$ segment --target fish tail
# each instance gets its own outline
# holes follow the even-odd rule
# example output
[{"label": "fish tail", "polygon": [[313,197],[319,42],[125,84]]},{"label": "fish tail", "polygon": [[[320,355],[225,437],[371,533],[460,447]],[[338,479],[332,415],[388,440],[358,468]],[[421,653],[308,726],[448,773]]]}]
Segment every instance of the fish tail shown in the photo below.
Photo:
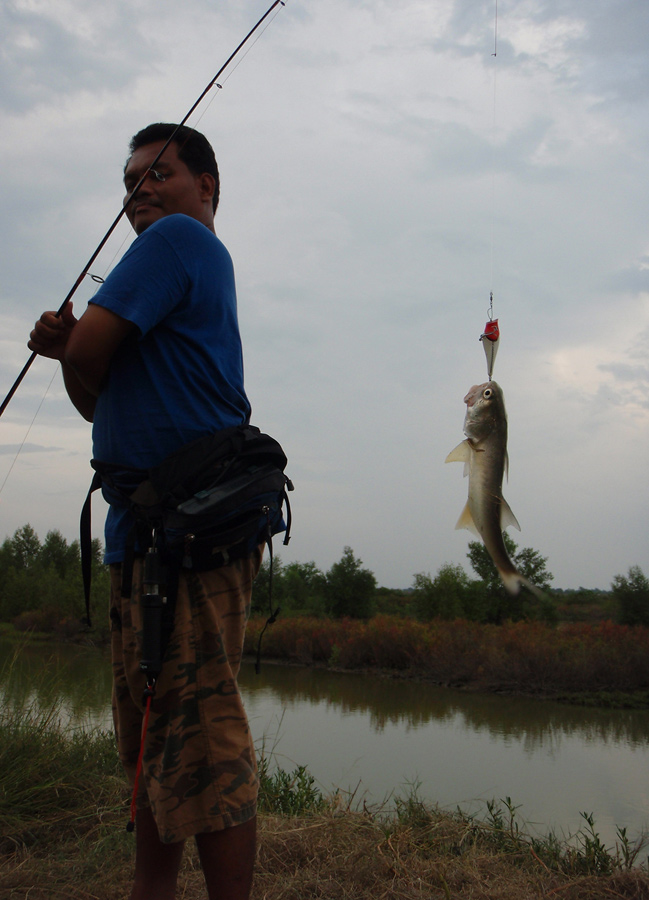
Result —
[{"label": "fish tail", "polygon": [[511,594],[516,595],[520,593],[520,588],[523,585],[535,595],[540,600],[546,600],[547,598],[544,592],[533,584],[526,578],[517,571],[506,571],[499,569],[499,574],[505,587]]},{"label": "fish tail", "polygon": [[525,579],[517,572],[515,570],[511,571],[505,571],[499,568],[498,571],[501,579],[507,591],[513,595],[519,594],[521,586]]},{"label": "fish tail", "polygon": [[547,601],[548,598],[546,594],[527,579],[521,576],[521,583],[525,585],[537,598],[539,600],[543,601]]}]

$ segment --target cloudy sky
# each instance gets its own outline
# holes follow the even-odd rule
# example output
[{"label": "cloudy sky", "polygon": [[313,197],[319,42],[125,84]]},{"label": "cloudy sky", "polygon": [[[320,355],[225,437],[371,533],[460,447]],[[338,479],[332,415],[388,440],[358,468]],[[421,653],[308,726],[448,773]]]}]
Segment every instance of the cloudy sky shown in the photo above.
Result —
[{"label": "cloudy sky", "polygon": [[[290,457],[295,523],[291,546],[280,551],[284,562],[312,560],[326,571],[348,545],[385,586],[408,587],[417,572],[435,573],[443,563],[465,563],[469,532],[453,530],[468,490],[460,466],[443,462],[461,437],[468,387],[486,380],[486,361],[480,341],[492,291],[502,336],[494,376],[505,392],[509,418],[510,477],[504,492],[523,529],[513,539],[546,555],[557,587],[608,587],[613,576],[639,564],[648,575],[649,437],[649,4],[641,0],[499,0],[479,0],[288,0],[245,57],[225,73],[190,121],[213,142],[223,177],[217,232],[234,257],[253,422],[279,439]],[[29,355],[24,342],[39,313],[59,305],[121,206],[121,173],[130,134],[152,121],[178,121],[268,5],[254,0],[109,0],[7,0],[0,8],[0,304],[0,392],[5,395]],[[54,362],[37,359],[0,422],[0,539],[29,521],[42,538],[53,528],[73,540],[89,479],[90,429],[71,409]],[[104,277],[133,238],[123,222],[90,271]],[[87,278],[73,301],[79,314],[97,285]],[[104,506],[95,500],[95,534],[100,537]]]}]

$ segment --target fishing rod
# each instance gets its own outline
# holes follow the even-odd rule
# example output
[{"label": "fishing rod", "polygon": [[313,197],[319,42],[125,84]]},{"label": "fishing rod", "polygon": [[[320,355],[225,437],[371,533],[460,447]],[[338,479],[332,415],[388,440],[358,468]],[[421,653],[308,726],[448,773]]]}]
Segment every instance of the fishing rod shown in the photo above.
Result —
[{"label": "fishing rod", "polygon": [[[217,80],[243,47],[277,6],[285,6],[284,0],[275,0],[272,4],[239,44],[214,76],[209,82],[169,137],[147,170],[143,174],[83,269],[57,311],[55,317],[60,317],[69,302],[88,273],[90,268],[121,220],[137,192],[156,165],[168,147],[210,90],[215,86],[220,87]],[[29,358],[0,406],[0,416],[3,414],[38,354],[35,350]]]}]

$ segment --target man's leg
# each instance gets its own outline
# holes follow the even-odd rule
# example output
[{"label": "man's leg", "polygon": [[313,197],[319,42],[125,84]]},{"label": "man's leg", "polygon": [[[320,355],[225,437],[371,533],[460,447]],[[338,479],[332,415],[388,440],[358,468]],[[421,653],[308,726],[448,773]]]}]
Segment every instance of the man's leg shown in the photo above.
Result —
[{"label": "man's leg", "polygon": [[251,889],[256,846],[256,816],[246,823],[213,832],[197,834],[195,838],[200,860],[208,891],[209,900],[248,900]]},{"label": "man's leg", "polygon": [[129,900],[174,900],[177,880],[184,846],[184,841],[164,845],[160,840],[150,807],[137,811],[136,818],[136,849],[135,880]]}]

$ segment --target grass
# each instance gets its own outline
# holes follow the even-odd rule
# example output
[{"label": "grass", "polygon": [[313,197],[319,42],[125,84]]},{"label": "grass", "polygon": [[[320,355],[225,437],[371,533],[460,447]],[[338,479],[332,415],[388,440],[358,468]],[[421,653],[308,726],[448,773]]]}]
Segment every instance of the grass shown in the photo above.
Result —
[{"label": "grass", "polygon": [[67,735],[59,724],[58,709],[54,704],[46,712],[34,707],[6,706],[0,708],[0,850],[5,852],[18,848],[31,846],[49,838],[50,834],[59,835],[62,827],[71,831],[86,834],[88,822],[100,823],[106,815],[122,806],[123,778],[116,756],[113,736],[104,732],[87,733],[79,731]]},{"label": "grass", "polygon": [[[649,874],[639,866],[642,845],[631,845],[621,828],[614,848],[604,847],[591,815],[584,813],[584,827],[568,841],[531,837],[518,821],[516,807],[509,798],[489,803],[482,817],[439,810],[419,800],[415,786],[390,809],[352,810],[341,796],[323,797],[304,766],[289,773],[271,767],[269,759],[261,758],[260,834],[253,900],[425,900],[487,900],[522,900],[545,897],[563,900],[600,900],[615,898],[649,900]],[[103,732],[65,734],[57,723],[56,709],[43,713],[13,707],[0,711],[0,899],[5,900],[57,900],[113,900],[127,896],[133,865],[133,839],[126,831],[128,792],[118,767],[112,736]],[[191,900],[205,897],[202,878],[194,850],[188,847],[176,896]]]},{"label": "grass", "polygon": [[21,646],[28,642],[51,642],[52,638],[51,633],[32,631],[19,631],[12,623],[6,622],[0,622],[0,638],[4,641],[10,641]]},{"label": "grass", "polygon": [[323,811],[328,805],[323,795],[315,786],[315,780],[306,767],[300,765],[291,773],[280,768],[272,770],[269,757],[262,756],[259,762],[259,774],[260,782],[258,803],[260,809],[267,813],[290,816],[294,816]]}]

